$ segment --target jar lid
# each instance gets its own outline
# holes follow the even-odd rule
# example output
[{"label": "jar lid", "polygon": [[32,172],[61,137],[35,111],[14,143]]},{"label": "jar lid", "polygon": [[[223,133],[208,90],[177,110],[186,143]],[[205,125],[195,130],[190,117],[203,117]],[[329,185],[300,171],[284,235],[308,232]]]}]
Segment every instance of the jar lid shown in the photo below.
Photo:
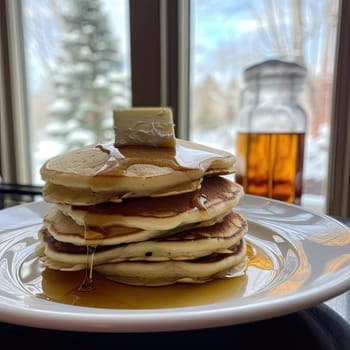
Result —
[{"label": "jar lid", "polygon": [[270,59],[250,66],[244,70],[244,80],[247,82],[252,81],[256,81],[264,79],[277,78],[283,78],[281,77],[290,78],[297,78],[301,80],[306,77],[307,70],[305,66],[299,63],[290,61],[285,61],[274,59]]}]

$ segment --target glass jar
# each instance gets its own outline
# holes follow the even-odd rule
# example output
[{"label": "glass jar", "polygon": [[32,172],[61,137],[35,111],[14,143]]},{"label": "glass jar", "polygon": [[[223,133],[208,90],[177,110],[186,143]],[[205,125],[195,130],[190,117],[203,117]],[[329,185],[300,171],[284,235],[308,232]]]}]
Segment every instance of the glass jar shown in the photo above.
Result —
[{"label": "glass jar", "polygon": [[304,143],[307,124],[307,116],[305,110],[298,104],[298,96],[305,81],[307,71],[305,67],[297,63],[278,60],[270,60],[248,67],[244,72],[245,89],[243,89],[241,110],[238,114],[238,130],[236,143],[237,166],[236,181],[244,186],[245,193],[258,195],[293,203],[300,204],[302,191],[304,152]]}]

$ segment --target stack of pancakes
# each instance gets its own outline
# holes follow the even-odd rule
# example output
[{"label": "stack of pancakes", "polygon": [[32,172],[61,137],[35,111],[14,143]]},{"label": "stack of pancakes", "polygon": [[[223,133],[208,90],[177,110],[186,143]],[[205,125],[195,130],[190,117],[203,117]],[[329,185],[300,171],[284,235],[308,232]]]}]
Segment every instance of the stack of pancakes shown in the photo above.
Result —
[{"label": "stack of pancakes", "polygon": [[176,283],[202,283],[218,278],[227,278],[244,269],[246,261],[246,246],[244,236],[247,231],[247,221],[233,210],[243,195],[242,187],[224,176],[232,173],[236,164],[233,154],[176,138],[175,147],[127,146],[116,146],[114,142],[87,146],[50,159],[41,167],[41,175],[45,183],[43,193],[45,200],[55,204],[44,218],[39,234],[40,242],[36,251],[47,268],[68,271],[89,269],[116,281],[132,285],[158,286]]}]

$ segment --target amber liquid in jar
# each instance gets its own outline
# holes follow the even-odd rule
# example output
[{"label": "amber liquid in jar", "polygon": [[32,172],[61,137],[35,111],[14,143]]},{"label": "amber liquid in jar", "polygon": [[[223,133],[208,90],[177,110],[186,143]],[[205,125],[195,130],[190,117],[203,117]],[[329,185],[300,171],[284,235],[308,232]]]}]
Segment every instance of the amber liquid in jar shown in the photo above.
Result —
[{"label": "amber liquid in jar", "polygon": [[257,195],[275,199],[291,203],[300,204],[302,192],[302,181],[304,154],[304,147],[305,133],[238,133],[236,153],[237,157],[237,164],[236,181],[244,187],[245,193]]}]

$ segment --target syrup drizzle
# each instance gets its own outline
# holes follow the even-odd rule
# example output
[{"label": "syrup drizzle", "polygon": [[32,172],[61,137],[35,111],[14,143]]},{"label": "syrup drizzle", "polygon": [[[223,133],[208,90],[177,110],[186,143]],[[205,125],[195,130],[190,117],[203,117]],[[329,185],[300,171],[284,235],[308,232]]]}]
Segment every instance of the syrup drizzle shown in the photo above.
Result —
[{"label": "syrup drizzle", "polygon": [[124,171],[134,164],[142,164],[144,163],[161,166],[167,166],[176,169],[182,168],[178,163],[175,156],[176,152],[172,148],[162,147],[152,147],[148,146],[143,149],[138,146],[128,146],[116,147],[112,141],[99,144],[95,147],[108,155],[107,159],[101,167],[96,171],[95,176],[111,175],[118,176],[123,175]]},{"label": "syrup drizzle", "polygon": [[122,160],[125,160],[125,156],[121,153],[117,147],[113,147],[110,143],[106,143],[104,144],[99,144],[95,147],[101,150],[101,151],[108,154],[109,156],[105,163],[104,164],[96,173],[97,176],[99,173],[103,173],[114,167],[119,164]]},{"label": "syrup drizzle", "polygon": [[195,208],[196,206],[199,210],[203,211],[206,211],[207,209],[206,205],[207,199],[208,199],[206,195],[200,192],[196,192],[198,193],[195,193],[192,199],[192,203]]},{"label": "syrup drizzle", "polygon": [[79,287],[78,286],[78,291],[85,292],[89,292],[95,289],[95,285],[93,277],[93,259],[96,248],[93,248],[88,246],[86,247],[87,252],[86,254],[87,258],[87,262],[83,281]]},{"label": "syrup drizzle", "polygon": [[[84,236],[86,247],[86,265],[85,270],[84,277],[82,282],[78,288],[78,291],[89,292],[95,289],[95,285],[93,277],[94,256],[98,246],[102,241],[101,234],[100,232],[96,232],[86,224],[84,224]],[[89,240],[96,239],[96,236],[100,238],[100,242],[93,245],[89,244]],[[101,232],[104,232],[103,228],[101,228]]]},{"label": "syrup drizzle", "polygon": [[96,171],[95,176],[100,176],[112,174],[116,176],[121,175],[130,166],[134,164],[151,164],[162,167],[167,167],[174,170],[189,171],[194,171],[203,174],[209,165],[217,159],[229,162],[228,166],[232,166],[233,158],[228,154],[216,153],[215,150],[207,149],[198,145],[178,140],[175,148],[167,147],[158,147],[146,146],[142,148],[138,146],[126,146],[116,147],[113,141],[98,144],[95,148],[100,150],[109,156],[103,165]]}]

